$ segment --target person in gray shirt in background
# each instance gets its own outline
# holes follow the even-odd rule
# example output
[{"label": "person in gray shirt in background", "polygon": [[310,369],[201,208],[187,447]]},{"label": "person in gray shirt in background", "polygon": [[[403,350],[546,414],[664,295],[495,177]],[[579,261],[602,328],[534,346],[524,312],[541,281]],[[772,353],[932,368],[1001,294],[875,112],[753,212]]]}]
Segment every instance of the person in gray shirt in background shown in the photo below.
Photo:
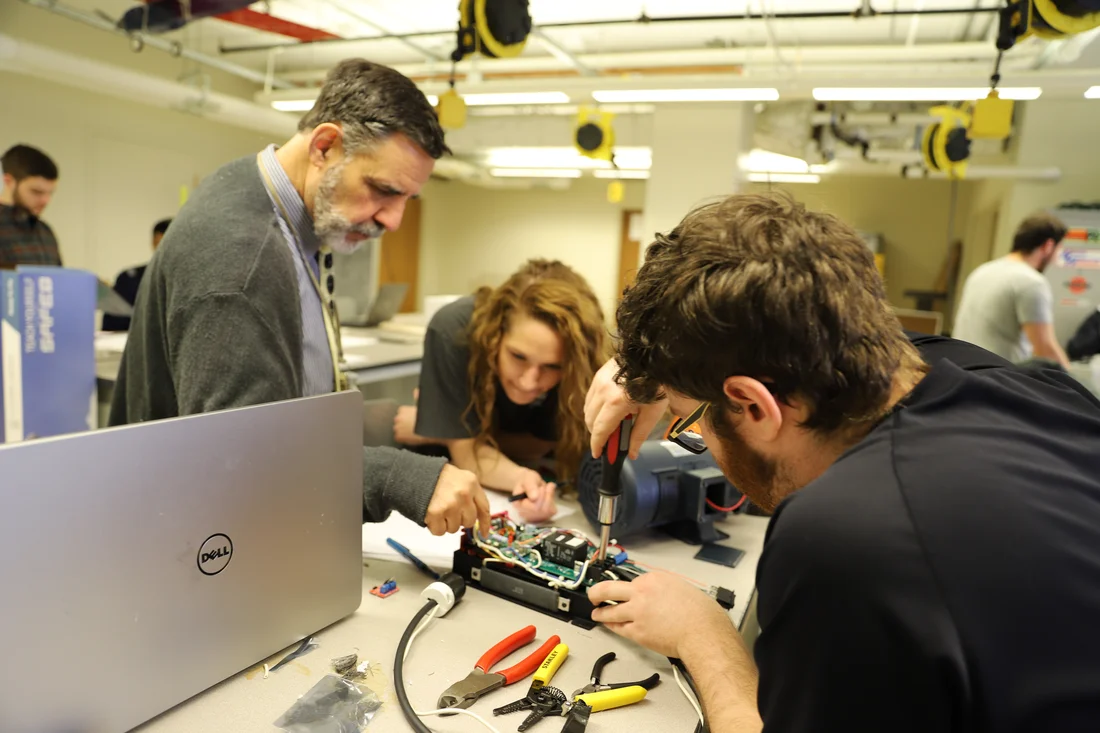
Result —
[{"label": "person in gray shirt in background", "polygon": [[[111,426],[318,395],[348,387],[337,362],[338,342],[331,249],[348,254],[367,240],[399,227],[406,204],[429,179],[436,159],[449,152],[433,108],[412,81],[392,69],[360,59],[348,59],[333,68],[312,110],[300,120],[297,134],[284,144],[227,164],[203,181],[173,221],[143,278],[111,406]],[[393,509],[440,534],[489,523],[488,501],[475,475],[434,458],[388,448],[364,448],[363,520],[382,521]]]},{"label": "person in gray shirt in background", "polygon": [[1020,224],[1014,237],[1013,250],[1008,255],[981,265],[967,278],[955,320],[952,336],[979,346],[1012,362],[1021,363],[1033,358],[1057,363],[1068,368],[1068,357],[1056,340],[1053,324],[1053,298],[1050,286],[1042,274],[1053,259],[1056,251],[1067,230],[1063,222],[1048,213],[1037,213],[1028,217]]}]

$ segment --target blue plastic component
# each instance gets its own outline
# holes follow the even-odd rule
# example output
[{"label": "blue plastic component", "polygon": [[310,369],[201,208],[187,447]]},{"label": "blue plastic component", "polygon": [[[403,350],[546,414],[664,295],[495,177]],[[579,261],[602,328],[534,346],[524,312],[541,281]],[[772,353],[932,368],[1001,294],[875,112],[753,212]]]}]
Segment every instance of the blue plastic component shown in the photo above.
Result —
[{"label": "blue plastic component", "polygon": [[628,558],[627,553],[623,551],[614,556],[613,560],[615,565],[620,565],[625,562]]},{"label": "blue plastic component", "polygon": [[397,586],[396,581],[391,580],[384,583],[379,590],[380,593],[385,594],[390,592],[394,590]]}]

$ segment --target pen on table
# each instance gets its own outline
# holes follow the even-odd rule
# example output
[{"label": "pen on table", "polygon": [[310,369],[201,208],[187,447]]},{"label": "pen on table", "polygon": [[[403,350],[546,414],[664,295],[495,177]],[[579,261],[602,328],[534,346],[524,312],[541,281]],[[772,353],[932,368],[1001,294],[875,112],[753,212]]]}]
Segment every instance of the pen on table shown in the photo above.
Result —
[{"label": "pen on table", "polygon": [[[509,503],[513,503],[519,501],[529,498],[526,493],[521,493],[512,495],[508,499]],[[560,484],[555,484],[555,487],[559,490],[569,486],[571,482],[564,482]]]},{"label": "pen on table", "polygon": [[414,555],[404,546],[391,538],[386,539],[387,544],[410,561],[420,570],[435,580],[439,580],[441,576],[421,560]]}]

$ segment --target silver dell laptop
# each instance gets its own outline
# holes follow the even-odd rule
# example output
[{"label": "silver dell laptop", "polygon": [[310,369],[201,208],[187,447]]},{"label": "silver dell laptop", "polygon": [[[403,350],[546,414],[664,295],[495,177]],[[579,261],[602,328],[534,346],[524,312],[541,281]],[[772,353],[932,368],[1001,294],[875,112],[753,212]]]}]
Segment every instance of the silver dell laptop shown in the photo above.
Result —
[{"label": "silver dell laptop", "polygon": [[363,401],[360,393],[353,391],[0,447],[0,621],[5,633],[0,658],[0,730],[4,733],[122,733],[355,611],[361,602],[362,572],[361,550]]}]

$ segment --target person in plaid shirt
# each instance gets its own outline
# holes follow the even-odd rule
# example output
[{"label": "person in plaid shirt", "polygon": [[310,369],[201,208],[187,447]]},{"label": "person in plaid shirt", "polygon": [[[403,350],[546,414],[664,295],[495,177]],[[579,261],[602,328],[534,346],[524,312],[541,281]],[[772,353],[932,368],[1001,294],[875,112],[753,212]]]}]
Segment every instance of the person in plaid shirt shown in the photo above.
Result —
[{"label": "person in plaid shirt", "polygon": [[16,145],[6,151],[0,159],[3,175],[3,187],[0,191],[0,269],[13,269],[18,265],[62,265],[58,244],[50,227],[40,218],[56,188],[58,176],[57,166],[46,154],[30,146]]}]

